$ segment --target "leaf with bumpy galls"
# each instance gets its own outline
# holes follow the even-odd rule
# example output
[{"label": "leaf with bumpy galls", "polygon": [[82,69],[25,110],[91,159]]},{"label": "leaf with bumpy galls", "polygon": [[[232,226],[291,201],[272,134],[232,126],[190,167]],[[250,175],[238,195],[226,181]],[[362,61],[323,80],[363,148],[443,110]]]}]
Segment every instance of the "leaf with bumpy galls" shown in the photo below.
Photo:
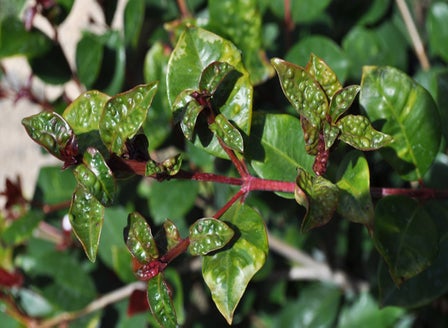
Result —
[{"label": "leaf with bumpy galls", "polygon": [[361,87],[357,85],[352,85],[339,90],[334,94],[334,95],[331,101],[330,106],[330,114],[332,122],[336,122],[342,114],[346,112],[352,104],[358,93]]},{"label": "leaf with bumpy galls", "polygon": [[372,127],[367,117],[358,115],[348,115],[340,119],[337,123],[336,123],[341,132],[339,139],[347,143],[357,149],[365,151],[368,150],[375,150],[387,145],[393,141],[392,137],[376,130]]},{"label": "leaf with bumpy galls", "polygon": [[204,218],[196,221],[190,228],[190,235],[189,233],[190,241],[189,250],[192,255],[205,255],[213,251],[218,250],[223,247],[232,239],[234,232],[229,226],[222,221],[212,218]]},{"label": "leaf with bumpy galls", "polygon": [[128,215],[128,223],[124,231],[125,242],[131,254],[136,258],[138,262],[145,264],[159,257],[159,252],[152,234],[151,229],[144,218],[137,212],[133,212]]},{"label": "leaf with bumpy galls", "polygon": [[164,175],[172,176],[176,175],[179,171],[181,167],[182,161],[182,157],[181,153],[167,159],[160,163],[152,160],[146,162],[145,172],[145,176],[152,176],[161,175],[166,174]]},{"label": "leaf with bumpy galls", "polygon": [[148,281],[147,295],[150,308],[151,312],[160,325],[165,328],[174,328],[178,327],[176,315],[174,307],[171,296],[171,292],[166,282],[162,273],[158,273],[158,274]]},{"label": "leaf with bumpy galls", "polygon": [[168,251],[175,247],[181,240],[182,239],[176,226],[171,220],[168,219],[164,222],[163,227],[164,229],[167,242],[167,251]]},{"label": "leaf with bumpy galls", "polygon": [[215,117],[215,121],[209,125],[210,130],[212,130],[223,142],[228,147],[241,153],[243,153],[244,146],[243,145],[243,139],[240,133],[237,128],[232,125],[222,114],[219,114]]},{"label": "leaf with bumpy galls", "polygon": [[309,74],[315,78],[325,92],[328,98],[331,100],[336,92],[342,88],[342,86],[337,77],[335,73],[322,59],[318,57],[314,54],[311,54],[309,61],[306,66],[305,69]]}]

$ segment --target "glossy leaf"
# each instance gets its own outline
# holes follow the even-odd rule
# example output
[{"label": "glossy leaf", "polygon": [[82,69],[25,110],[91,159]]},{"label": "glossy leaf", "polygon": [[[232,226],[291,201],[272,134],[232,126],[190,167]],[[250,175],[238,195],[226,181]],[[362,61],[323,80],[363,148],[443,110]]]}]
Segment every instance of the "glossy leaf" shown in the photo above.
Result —
[{"label": "glossy leaf", "polygon": [[387,264],[392,278],[397,286],[406,280],[416,275],[429,267],[436,255],[438,250],[438,233],[434,223],[427,211],[414,200],[403,196],[391,196],[382,199],[377,205],[375,210],[374,231],[374,241],[378,250],[383,257]]},{"label": "glossy leaf", "polygon": [[166,282],[162,273],[159,273],[153,278],[148,281],[148,287],[147,292],[148,302],[150,306],[151,312],[160,325],[165,328],[174,328],[178,327],[176,315],[174,307],[171,296],[171,291],[168,286]]},{"label": "glossy leaf", "polygon": [[268,251],[268,244],[266,230],[264,223],[258,213],[251,208],[241,203],[235,203],[231,208],[227,210],[221,219],[225,222],[231,224],[236,233],[239,237],[231,247],[225,250],[203,258],[202,273],[205,281],[211,292],[213,300],[221,313],[230,325],[233,318],[233,314],[249,282],[257,271],[262,267],[265,262]]},{"label": "glossy leaf", "polygon": [[90,261],[94,262],[96,258],[100,236],[104,218],[104,208],[98,200],[81,186],[79,186],[74,190],[72,201],[69,212],[69,218],[73,231],[78,239],[81,243],[86,254]]},{"label": "glossy leaf", "polygon": [[330,68],[326,62],[312,53],[310,57],[309,61],[305,68],[305,69],[319,84],[322,88],[329,99],[331,100],[336,92],[342,88],[342,85],[339,81],[334,71]]},{"label": "glossy leaf", "polygon": [[129,250],[134,257],[142,264],[147,264],[153,260],[158,258],[159,254],[158,248],[152,235],[151,228],[143,217],[137,212],[133,212],[128,215],[128,223],[126,227],[124,232],[125,242]]},{"label": "glossy leaf", "polygon": [[82,84],[83,84],[89,89],[97,79],[100,72],[101,66],[104,54],[104,50],[103,45],[100,38],[102,37],[90,32],[83,32],[81,40],[77,43],[76,48],[76,53],[75,57],[76,65],[77,76]]},{"label": "glossy leaf", "polygon": [[323,135],[325,144],[325,148],[326,150],[330,149],[340,134],[340,129],[337,127],[332,125],[329,122],[325,121],[323,127]]},{"label": "glossy leaf", "polygon": [[[176,102],[174,105],[175,111],[175,117],[179,115],[181,118],[181,123],[180,125],[185,137],[189,140],[193,142],[194,131],[196,124],[197,119],[200,113],[203,109],[201,105],[188,94],[183,99],[179,99],[180,102]],[[182,103],[184,101],[187,101],[184,106]],[[180,93],[182,94],[178,96],[181,96],[185,93]]]},{"label": "glossy leaf", "polygon": [[190,240],[189,250],[192,255],[205,255],[209,253],[220,249],[229,243],[235,233],[225,222],[212,218],[204,218],[196,221],[190,228],[190,232],[189,236]]},{"label": "glossy leaf", "polygon": [[330,221],[338,205],[339,191],[336,185],[333,184],[321,176],[314,176],[299,168],[296,181],[298,188],[296,187],[295,198],[298,203],[306,208],[306,214],[301,227],[304,232],[306,232],[313,228],[326,224]]},{"label": "glossy leaf", "polygon": [[262,35],[262,16],[259,9],[259,4],[256,0],[242,1],[236,2],[232,0],[213,0],[208,2],[208,8],[210,17],[209,26],[212,30],[225,37],[230,39],[241,51],[244,55],[243,60],[245,66],[249,72],[252,85],[258,85],[274,75],[274,70],[267,60],[265,52],[262,49],[263,44]]},{"label": "glossy leaf", "polygon": [[128,138],[132,138],[139,130],[146,118],[147,112],[157,89],[157,83],[149,83],[151,84],[140,85],[126,92],[116,95],[107,101],[100,119],[99,125],[101,138],[111,152],[121,155],[125,149],[125,143]]},{"label": "glossy leaf", "polygon": [[83,157],[83,164],[76,167],[74,171],[74,174],[79,184],[83,186],[86,191],[91,194],[104,206],[110,206],[114,200],[116,192],[116,187],[115,180],[110,169],[100,152],[94,148],[88,148]]},{"label": "glossy leaf", "polygon": [[178,230],[176,226],[171,220],[167,219],[163,224],[163,229],[164,227],[165,234],[167,241],[167,249],[168,251],[176,246],[181,240],[182,239]]},{"label": "glossy leaf", "polygon": [[366,151],[369,150],[375,150],[390,144],[393,140],[391,136],[376,130],[372,127],[368,118],[361,115],[347,115],[340,119],[336,124],[340,131],[339,139],[357,149]]},{"label": "glossy leaf", "polygon": [[70,126],[61,116],[54,112],[42,112],[23,119],[22,122],[29,136],[37,143],[46,149],[49,153],[68,164],[76,162],[75,156],[77,155],[77,145],[75,136]]},{"label": "glossy leaf", "polygon": [[448,60],[448,47],[445,41],[448,36],[448,26],[447,22],[448,18],[448,4],[443,2],[434,2],[430,7],[427,15],[426,26],[428,31],[430,48],[433,53],[440,56],[446,61]]},{"label": "glossy leaf", "polygon": [[373,206],[370,194],[370,177],[368,163],[364,156],[360,152],[354,151],[346,155],[338,170],[339,181],[336,183],[340,191],[337,212],[343,217],[351,221],[364,224],[371,227],[373,224],[373,219],[374,215]]},{"label": "glossy leaf", "polygon": [[[256,113],[254,117],[252,131],[250,138],[247,144],[246,151],[251,161],[251,165],[261,178],[285,181],[294,181],[297,175],[297,167],[301,167],[312,173],[314,158],[303,151],[305,146],[300,121],[296,118],[290,115],[282,114],[276,114]],[[294,147],[290,147],[292,139],[294,142]],[[292,198],[292,194],[287,196]]]},{"label": "glossy leaf", "polygon": [[215,118],[215,121],[209,125],[210,130],[212,130],[223,142],[227,146],[232,149],[241,153],[243,153],[244,144],[243,143],[243,139],[241,134],[236,127],[233,126],[222,114],[218,114]]},{"label": "glossy leaf", "polygon": [[77,135],[95,130],[98,130],[100,118],[104,107],[107,101],[110,97],[105,94],[95,90],[91,90],[82,94],[71,103],[65,110],[62,115],[63,117]]},{"label": "glossy leaf", "polygon": [[204,69],[201,75],[199,83],[199,90],[207,92],[212,95],[217,89],[225,80],[227,78],[233,73],[231,72],[236,72],[235,68],[227,62],[221,62],[215,61],[217,62],[213,62]]},{"label": "glossy leaf", "polygon": [[352,104],[358,93],[361,87],[357,85],[352,85],[341,89],[336,92],[333,97],[330,104],[330,114],[332,122],[336,122],[342,114],[346,112]]},{"label": "glossy leaf", "polygon": [[385,158],[405,180],[421,179],[432,163],[438,151],[441,138],[440,118],[434,101],[428,92],[402,72],[390,67],[366,67],[363,72],[363,77],[361,87],[360,102],[366,111],[371,121],[386,120],[381,131],[392,136],[394,141],[384,152]]},{"label": "glossy leaf", "polygon": [[[227,100],[219,109],[220,113],[233,123],[244,133],[249,134],[252,114],[252,98],[253,90],[249,79],[249,75],[243,65],[240,52],[233,44],[217,35],[199,28],[188,28],[182,35],[171,55],[168,67],[167,78],[168,96],[171,106],[173,106],[179,94],[187,89],[195,90],[199,90],[199,82],[203,71],[207,66],[216,61],[225,62],[232,66],[242,75],[236,82],[233,90],[224,90],[228,95]],[[204,131],[205,138],[201,136],[194,138],[195,145],[204,148],[209,152],[217,156],[227,158],[227,156],[222,149],[216,139],[211,136],[210,132]],[[210,134],[210,139],[208,138],[207,133]],[[190,68],[185,71],[185,67]]]},{"label": "glossy leaf", "polygon": [[340,82],[343,83],[347,77],[349,66],[349,62],[347,56],[338,44],[331,39],[320,35],[310,35],[302,38],[292,46],[285,56],[285,60],[295,63],[303,67],[307,65],[308,57],[313,53],[324,60],[331,68],[335,73]]},{"label": "glossy leaf", "polygon": [[145,176],[154,176],[161,175],[166,174],[164,175],[172,176],[176,175],[179,171],[182,163],[182,158],[181,154],[178,154],[159,163],[151,160],[147,161],[145,171]]}]

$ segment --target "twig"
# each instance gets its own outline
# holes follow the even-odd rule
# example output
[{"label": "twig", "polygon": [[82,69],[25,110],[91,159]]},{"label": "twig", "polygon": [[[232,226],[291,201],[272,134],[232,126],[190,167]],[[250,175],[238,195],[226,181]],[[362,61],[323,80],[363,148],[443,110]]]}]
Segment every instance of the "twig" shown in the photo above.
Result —
[{"label": "twig", "polygon": [[146,283],[140,282],[135,282],[118,289],[97,299],[85,307],[85,308],[78,311],[70,312],[65,312],[58,315],[52,318],[42,321],[36,328],[48,328],[53,327],[59,324],[74,320],[85,315],[104,308],[109,305],[119,301],[128,297],[136,290],[146,290]]},{"label": "twig", "polygon": [[396,0],[397,5],[400,12],[402,16],[407,29],[410,36],[417,56],[419,60],[420,64],[425,71],[430,69],[430,64],[428,59],[422,42],[416,27],[409,10],[404,0]]}]

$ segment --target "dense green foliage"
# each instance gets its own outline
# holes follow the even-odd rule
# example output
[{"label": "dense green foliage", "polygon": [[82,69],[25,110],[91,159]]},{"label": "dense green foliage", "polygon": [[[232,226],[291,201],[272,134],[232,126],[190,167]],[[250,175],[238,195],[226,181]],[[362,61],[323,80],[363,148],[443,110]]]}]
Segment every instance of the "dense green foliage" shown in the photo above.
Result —
[{"label": "dense green foliage", "polygon": [[[19,181],[7,180],[3,195],[8,200],[0,216],[0,316],[3,327],[50,327],[68,322],[71,327],[100,326],[135,327],[201,327],[234,325],[244,327],[407,327],[445,326],[448,283],[448,208],[446,139],[448,135],[445,94],[448,90],[448,3],[444,1],[332,1],[282,0],[272,1],[194,0],[188,1],[128,0],[124,12],[124,28],[120,31],[108,27],[101,35],[86,29],[76,47],[73,72],[61,49],[62,40],[50,38],[32,25],[35,13],[41,13],[56,31],[71,11],[74,0],[39,1],[25,9],[25,24],[19,19],[23,4],[9,5],[0,17],[0,59],[17,55],[26,56],[35,78],[57,86],[74,79],[85,90],[75,99],[39,100],[28,85],[22,90],[11,90],[0,84],[0,97],[24,98],[42,105],[43,111],[21,121],[30,137],[63,163],[58,167],[42,167],[32,200],[22,197]],[[107,27],[116,8],[117,1],[101,1]],[[420,49],[412,24],[416,24],[425,47]],[[405,18],[409,7],[412,19]]]}]

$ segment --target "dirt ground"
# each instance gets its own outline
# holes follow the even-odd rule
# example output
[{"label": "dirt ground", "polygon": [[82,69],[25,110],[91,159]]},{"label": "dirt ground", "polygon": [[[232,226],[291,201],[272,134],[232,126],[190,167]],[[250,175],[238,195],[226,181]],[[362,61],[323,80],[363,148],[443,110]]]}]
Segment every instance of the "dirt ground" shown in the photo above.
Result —
[{"label": "dirt ground", "polygon": [[[44,155],[39,146],[30,139],[21,124],[22,118],[39,112],[42,109],[26,100],[21,100],[15,103],[10,99],[0,100],[0,191],[4,191],[6,178],[15,179],[19,175],[22,180],[22,185],[25,196],[32,197],[39,170],[44,165],[60,165],[59,161],[48,155]],[[59,34],[62,45],[70,64],[74,67],[75,46],[81,36],[81,30],[86,29],[100,31],[104,23],[104,17],[95,0],[76,0],[70,15],[59,28]],[[26,82],[30,73],[29,64],[22,58],[9,58],[1,62],[6,69],[8,75],[0,82],[14,90],[19,90]],[[33,79],[33,89],[37,95],[46,95],[54,98],[64,90],[60,87],[49,86]],[[113,27],[118,28],[122,27],[122,13],[127,0],[119,0],[117,13],[112,24]],[[67,83],[64,87],[71,97],[75,98],[81,91],[71,83]],[[35,25],[48,33],[52,32],[41,17],[37,17]],[[4,197],[0,197],[0,208],[4,203]],[[89,18],[93,18],[96,24],[89,23]]]}]

